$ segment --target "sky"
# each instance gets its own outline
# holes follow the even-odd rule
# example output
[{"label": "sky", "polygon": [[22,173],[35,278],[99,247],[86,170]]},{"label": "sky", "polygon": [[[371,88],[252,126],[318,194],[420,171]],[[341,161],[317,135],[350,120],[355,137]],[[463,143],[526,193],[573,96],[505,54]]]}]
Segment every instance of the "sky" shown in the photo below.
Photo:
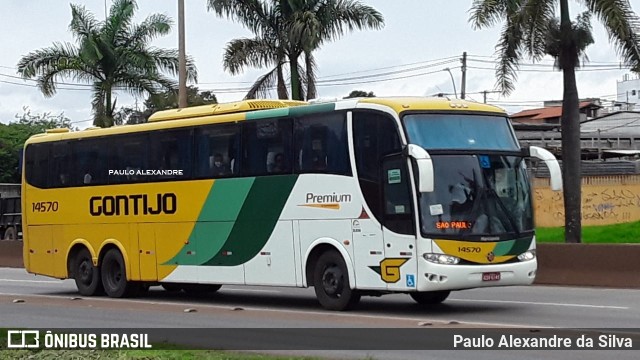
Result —
[{"label": "sky", "polygon": [[[495,90],[494,54],[500,28],[474,30],[468,21],[472,0],[361,0],[382,13],[386,23],[382,30],[355,31],[325,45],[315,53],[320,97],[344,97],[354,90],[372,91],[378,96],[429,96],[439,93],[453,93],[452,74],[458,94],[461,84],[460,58],[465,50],[469,55],[467,85],[468,99],[483,102],[483,95],[479,92]],[[91,93],[88,87],[74,86],[72,91],[61,89],[53,97],[45,98],[32,82],[16,78],[16,66],[21,57],[34,50],[50,46],[55,42],[74,42],[68,27],[71,17],[70,3],[82,4],[100,20],[105,17],[105,1],[110,5],[111,0],[2,0],[0,18],[0,118],[3,123],[12,121],[28,107],[32,113],[64,114],[79,128],[91,127]],[[194,58],[199,73],[197,86],[202,90],[212,90],[221,103],[241,100],[252,82],[269,69],[246,69],[242,74],[233,76],[223,70],[222,61],[225,45],[232,39],[253,36],[250,32],[238,24],[207,11],[205,0],[186,0],[186,39],[187,53]],[[507,98],[497,93],[487,93],[488,102],[502,107],[511,113],[522,109],[542,106],[542,100],[562,99],[562,74],[552,69],[553,61],[548,57],[534,66],[522,65],[515,91]],[[612,100],[616,93],[616,84],[628,71],[615,66],[620,60],[603,27],[593,18],[595,43],[586,50],[592,67],[577,73],[579,97],[602,97]],[[137,23],[152,13],[164,13],[176,21],[171,34],[153,41],[152,46],[177,49],[177,0],[138,0]],[[135,98],[120,91],[116,95],[119,106],[136,106]],[[582,9],[577,2],[572,2],[572,14],[574,18]],[[640,11],[640,0],[631,0],[634,11]],[[440,59],[454,61],[439,65]],[[533,64],[532,60],[524,59],[523,64]],[[73,82],[72,79],[58,79],[64,82]],[[139,98],[137,102],[140,107],[144,99]]]}]

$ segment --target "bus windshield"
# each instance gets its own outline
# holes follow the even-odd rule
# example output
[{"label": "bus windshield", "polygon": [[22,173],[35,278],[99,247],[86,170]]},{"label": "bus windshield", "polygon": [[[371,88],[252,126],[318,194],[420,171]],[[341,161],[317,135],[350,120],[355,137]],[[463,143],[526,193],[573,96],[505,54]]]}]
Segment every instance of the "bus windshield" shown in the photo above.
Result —
[{"label": "bus windshield", "polygon": [[529,185],[522,157],[502,155],[436,155],[432,156],[436,178],[434,191],[420,195],[421,228],[423,235],[436,236],[462,236],[471,240],[502,240],[529,233],[533,230],[533,216]]},{"label": "bus windshield", "polygon": [[457,114],[448,113],[446,114],[409,114],[404,116],[404,123],[410,143],[418,145],[426,149],[445,149],[468,150],[480,149],[487,150],[518,151],[518,144],[511,130],[508,119],[504,116]]}]

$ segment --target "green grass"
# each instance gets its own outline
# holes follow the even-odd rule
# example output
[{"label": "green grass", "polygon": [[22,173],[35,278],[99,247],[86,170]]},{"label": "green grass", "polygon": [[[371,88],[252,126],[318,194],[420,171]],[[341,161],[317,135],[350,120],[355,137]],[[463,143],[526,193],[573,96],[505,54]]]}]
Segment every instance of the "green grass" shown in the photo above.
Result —
[{"label": "green grass", "polygon": [[[635,222],[600,226],[584,226],[582,229],[582,242],[595,244],[598,243],[640,243],[640,221]],[[554,227],[552,228],[536,228],[536,240],[541,243],[560,243],[564,242],[564,227]]]}]

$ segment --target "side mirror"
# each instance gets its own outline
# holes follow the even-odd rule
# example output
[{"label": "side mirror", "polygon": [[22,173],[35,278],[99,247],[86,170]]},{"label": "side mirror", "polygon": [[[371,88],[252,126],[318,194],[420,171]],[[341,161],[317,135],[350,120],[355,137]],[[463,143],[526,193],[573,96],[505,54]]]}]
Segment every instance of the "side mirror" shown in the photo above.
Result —
[{"label": "side mirror", "polygon": [[562,191],[563,187],[562,178],[562,173],[559,164],[557,160],[553,154],[547,150],[543,148],[535,146],[532,146],[524,150],[528,152],[528,157],[534,157],[543,161],[548,168],[550,173],[550,183],[552,191]]},{"label": "side mirror", "polygon": [[427,151],[423,148],[414,144],[409,144],[405,150],[407,155],[414,159],[417,165],[418,171],[418,188],[419,192],[434,192],[434,172],[432,159]]}]

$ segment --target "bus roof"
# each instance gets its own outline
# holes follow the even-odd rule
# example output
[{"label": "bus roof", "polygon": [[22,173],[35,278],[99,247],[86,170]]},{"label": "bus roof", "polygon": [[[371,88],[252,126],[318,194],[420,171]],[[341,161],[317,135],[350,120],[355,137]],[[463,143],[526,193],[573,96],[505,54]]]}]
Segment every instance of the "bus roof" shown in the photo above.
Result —
[{"label": "bus roof", "polygon": [[66,129],[55,129],[49,130],[45,133],[35,135],[28,139],[26,143],[33,143],[130,133],[144,131],[218,123],[237,122],[247,120],[254,120],[287,116],[298,116],[309,114],[358,108],[367,108],[371,105],[379,105],[387,107],[398,113],[406,111],[461,111],[482,112],[507,115],[503,109],[495,106],[462,100],[445,98],[407,97],[372,97],[325,101],[320,100],[308,102],[285,100],[246,100],[238,102],[199,106],[182,109],[173,109],[156,112],[150,117],[148,123],[124,126],[117,126],[105,129],[92,127],[81,131],[71,132]]},{"label": "bus roof", "polygon": [[279,108],[306,105],[307,103],[302,101],[282,100],[247,100],[238,102],[213,104],[191,107],[180,109],[174,109],[159,111],[151,115],[148,120],[150,122],[183,119],[225,114]]}]

